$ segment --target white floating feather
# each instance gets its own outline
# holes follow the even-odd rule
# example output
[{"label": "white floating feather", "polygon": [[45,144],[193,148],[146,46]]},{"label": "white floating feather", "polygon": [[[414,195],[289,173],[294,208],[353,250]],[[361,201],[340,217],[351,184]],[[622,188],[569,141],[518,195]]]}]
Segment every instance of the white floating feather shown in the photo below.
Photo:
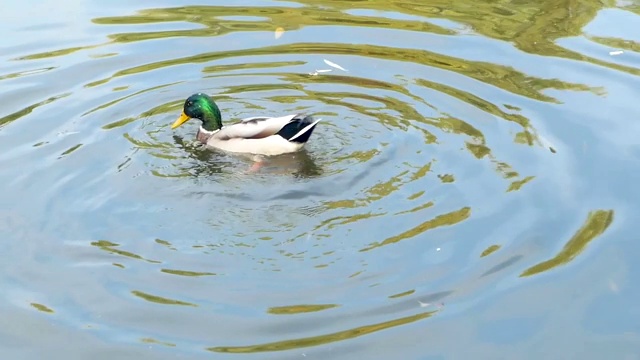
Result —
[{"label": "white floating feather", "polygon": [[342,70],[346,72],[347,70],[341,66],[328,60],[324,59],[323,59],[326,64],[335,68]]}]

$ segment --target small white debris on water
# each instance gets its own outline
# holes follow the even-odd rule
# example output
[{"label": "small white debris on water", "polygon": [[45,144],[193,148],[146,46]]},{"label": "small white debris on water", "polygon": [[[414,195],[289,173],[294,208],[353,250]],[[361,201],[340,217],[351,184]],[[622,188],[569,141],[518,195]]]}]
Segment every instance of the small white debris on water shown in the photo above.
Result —
[{"label": "small white debris on water", "polygon": [[275,40],[276,39],[278,39],[284,34],[285,30],[281,27],[277,27],[274,33]]},{"label": "small white debris on water", "polygon": [[441,251],[441,248],[438,247],[437,249],[436,247],[436,251]]},{"label": "small white debris on water", "polygon": [[[328,65],[332,67],[343,71],[348,72],[348,70],[341,66],[333,62],[326,59],[322,60]],[[330,72],[333,70],[331,69],[317,69],[314,71],[309,73],[309,75],[314,76],[316,76],[321,73]]]},{"label": "small white debris on water", "polygon": [[624,53],[623,51],[619,50],[617,51],[611,51],[610,50],[609,55],[614,56],[620,55]]},{"label": "small white debris on water", "polygon": [[346,72],[349,70],[347,70],[341,66],[337,64],[326,59],[323,59],[326,64],[333,67],[344,71]]},{"label": "small white debris on water", "polygon": [[420,307],[426,307],[430,305],[429,303],[425,303],[420,301],[419,299],[418,302],[420,305]]},{"label": "small white debris on water", "polygon": [[329,69],[318,69],[320,70],[316,70],[313,72],[309,73],[309,75],[314,76],[318,75],[319,73],[330,72],[333,70]]}]

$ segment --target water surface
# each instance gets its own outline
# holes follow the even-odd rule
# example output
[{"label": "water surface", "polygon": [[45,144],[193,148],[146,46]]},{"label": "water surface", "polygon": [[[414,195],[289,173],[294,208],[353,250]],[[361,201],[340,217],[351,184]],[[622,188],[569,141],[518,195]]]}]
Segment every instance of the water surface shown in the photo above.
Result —
[{"label": "water surface", "polygon": [[[638,244],[634,219],[638,217],[640,83],[640,6],[637,2],[557,1],[548,2],[432,1],[427,4],[403,1],[330,2],[317,0],[183,3],[165,0],[149,5],[115,0],[107,6],[91,1],[29,5],[30,15],[25,18],[23,5],[8,5],[3,23],[0,118],[2,196],[0,278],[2,289],[0,347],[9,358],[171,359],[176,358],[340,359],[587,358],[640,359],[640,310],[637,304]],[[201,91],[213,95],[227,121],[250,116],[311,112],[323,119],[306,148],[299,153],[270,158],[259,173],[248,172],[252,159],[194,147],[195,120],[174,131],[170,128],[188,95]]]}]

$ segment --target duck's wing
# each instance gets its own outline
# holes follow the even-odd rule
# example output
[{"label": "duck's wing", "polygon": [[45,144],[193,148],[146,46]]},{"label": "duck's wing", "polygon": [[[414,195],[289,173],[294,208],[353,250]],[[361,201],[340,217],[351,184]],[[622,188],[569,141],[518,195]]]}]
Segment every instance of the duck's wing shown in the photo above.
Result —
[{"label": "duck's wing", "polygon": [[218,131],[215,135],[216,138],[222,140],[227,140],[235,138],[254,139],[264,138],[276,134],[286,125],[296,118],[300,114],[293,114],[280,117],[256,117],[246,118],[232,124],[225,126]]}]

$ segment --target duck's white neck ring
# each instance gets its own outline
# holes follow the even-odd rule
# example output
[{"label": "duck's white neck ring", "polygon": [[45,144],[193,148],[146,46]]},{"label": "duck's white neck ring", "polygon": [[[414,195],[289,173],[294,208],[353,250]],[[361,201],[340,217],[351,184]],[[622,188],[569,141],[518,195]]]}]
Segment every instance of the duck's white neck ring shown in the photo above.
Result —
[{"label": "duck's white neck ring", "polygon": [[214,134],[219,130],[212,131],[208,131],[201,126],[200,127],[197,133],[196,138],[200,143],[206,144],[209,139]]}]

